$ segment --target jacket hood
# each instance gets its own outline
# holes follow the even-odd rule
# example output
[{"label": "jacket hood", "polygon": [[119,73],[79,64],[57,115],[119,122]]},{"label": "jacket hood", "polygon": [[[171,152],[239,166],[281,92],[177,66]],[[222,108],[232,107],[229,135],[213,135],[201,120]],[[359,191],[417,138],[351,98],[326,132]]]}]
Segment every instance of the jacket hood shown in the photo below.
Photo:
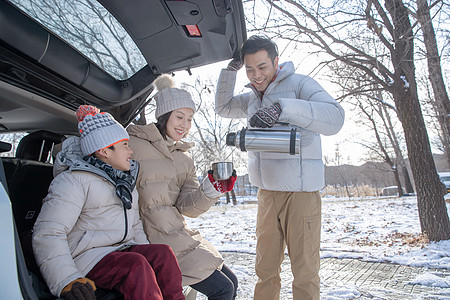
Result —
[{"label": "jacket hood", "polygon": [[81,148],[80,137],[71,137],[63,141],[62,148],[60,152],[56,155],[56,159],[54,165],[53,173],[54,177],[55,177],[62,172],[67,170],[72,167],[82,164],[83,165],[87,165],[83,158]]},{"label": "jacket hood", "polygon": [[275,80],[273,81],[280,81],[291,75],[295,73],[295,69],[294,64],[290,61],[286,61],[288,62],[281,63],[279,66],[280,71],[279,72]]},{"label": "jacket hood", "polygon": [[[152,123],[147,125],[132,125],[127,128],[127,130],[130,136],[134,136],[141,139],[146,140],[152,143],[166,143],[158,129],[155,124],[156,123]],[[174,145],[169,147],[170,152],[178,150],[185,152],[191,149],[195,144],[194,142],[177,141]]]},{"label": "jacket hood", "polygon": [[[80,138],[78,137],[71,137],[63,141],[62,148],[60,152],[56,156],[54,165],[53,172],[54,177],[63,172],[67,170],[78,171],[83,171],[90,172],[103,177],[115,185],[111,178],[102,170],[90,164],[83,159],[83,154],[82,154]],[[130,165],[130,172],[136,179],[138,174],[139,168],[139,164],[133,160]]]}]

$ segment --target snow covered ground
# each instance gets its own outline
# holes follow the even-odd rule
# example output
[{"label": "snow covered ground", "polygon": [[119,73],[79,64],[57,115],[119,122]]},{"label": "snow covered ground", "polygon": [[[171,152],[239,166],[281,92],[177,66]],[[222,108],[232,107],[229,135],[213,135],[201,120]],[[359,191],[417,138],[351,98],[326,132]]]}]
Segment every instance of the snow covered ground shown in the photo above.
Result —
[{"label": "snow covered ground", "polygon": [[[387,262],[416,267],[435,268],[450,270],[450,240],[434,243],[427,243],[421,235],[416,199],[415,197],[389,198],[353,198],[349,199],[335,198],[324,198],[322,204],[322,220],[321,257],[352,258],[375,262]],[[206,213],[195,219],[186,219],[191,228],[196,229],[220,251],[227,252],[255,253],[256,240],[255,231],[257,206],[255,197],[238,198],[239,204],[235,206],[228,204],[221,204],[214,206]],[[446,288],[450,288],[450,277],[437,276],[431,271],[415,278],[411,284]],[[331,299],[356,299],[357,293],[351,286],[345,292],[322,284],[321,289],[322,298]],[[253,265],[247,267],[234,270],[240,281],[254,276]],[[238,299],[251,299],[252,291],[252,286],[240,287]],[[450,204],[447,202],[447,210],[450,216]],[[282,272],[290,273],[289,268],[284,268]],[[281,283],[290,286],[290,281]],[[201,296],[197,299],[206,299]]]}]

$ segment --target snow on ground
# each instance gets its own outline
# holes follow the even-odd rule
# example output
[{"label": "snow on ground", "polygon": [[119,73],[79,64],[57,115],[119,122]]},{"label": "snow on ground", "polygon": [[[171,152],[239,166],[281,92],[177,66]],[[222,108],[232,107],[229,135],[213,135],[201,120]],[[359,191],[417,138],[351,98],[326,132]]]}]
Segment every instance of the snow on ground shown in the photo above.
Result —
[{"label": "snow on ground", "polygon": [[[368,261],[389,262],[412,266],[421,266],[450,269],[450,240],[427,244],[420,234],[420,225],[416,201],[416,197],[393,198],[395,197],[374,199],[347,199],[329,198],[323,199],[322,208],[322,224],[321,257],[354,258],[363,259]],[[196,219],[186,219],[191,228],[196,229],[220,251],[231,251],[255,253],[256,239],[255,231],[257,206],[256,198],[239,198],[239,204],[235,206],[222,204],[214,206],[207,212]],[[447,209],[450,215],[450,205],[447,203]]]},{"label": "snow on ground", "polygon": [[[416,197],[387,197],[383,198],[353,198],[349,199],[335,198],[322,198],[322,220],[321,257],[352,258],[376,262],[387,262],[416,267],[450,269],[450,240],[438,242],[427,243],[421,234]],[[256,239],[255,232],[257,206],[255,197],[240,197],[236,206],[223,203],[212,207],[209,211],[195,219],[186,218],[190,227],[197,230],[220,251],[227,252],[242,252],[255,254]],[[428,286],[450,287],[450,281],[430,272],[418,276],[411,284],[417,283]],[[348,286],[344,288],[328,288],[325,299],[352,299],[358,296],[358,290],[354,287]],[[238,265],[234,270],[239,279],[245,276],[253,276],[254,271]],[[447,203],[447,210],[450,216],[450,204]],[[286,269],[281,272],[290,273],[290,269]],[[246,291],[248,295],[252,291]]]}]

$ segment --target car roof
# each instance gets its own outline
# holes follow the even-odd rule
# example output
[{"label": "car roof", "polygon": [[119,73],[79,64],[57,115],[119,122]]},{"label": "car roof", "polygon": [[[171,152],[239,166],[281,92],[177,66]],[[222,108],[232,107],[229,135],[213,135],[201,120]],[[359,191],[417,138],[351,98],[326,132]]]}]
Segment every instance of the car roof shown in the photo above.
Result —
[{"label": "car roof", "polygon": [[[63,14],[66,19],[59,19],[58,9],[50,11],[37,10],[49,1],[29,0],[12,1],[0,0],[0,129],[4,132],[29,131],[41,129],[57,132],[76,133],[76,119],[73,112],[80,104],[91,104],[111,113],[123,125],[129,124],[144,107],[153,89],[151,83],[159,74],[191,69],[233,57],[246,37],[245,23],[241,0],[204,0],[182,1],[136,0],[127,1],[119,0],[98,1],[84,0],[87,5],[100,4],[102,9],[122,27],[130,41],[117,44],[131,50],[131,42],[138,52],[127,60],[142,62],[130,72],[124,72],[123,76],[114,73],[114,69],[124,64],[117,60],[117,65],[109,69],[103,58],[94,60],[101,52],[88,54],[92,49],[79,47],[71,43],[61,32],[79,29],[71,22],[76,15],[67,17],[67,11]],[[53,5],[80,4],[81,0],[63,1],[53,0]],[[118,52],[118,47],[105,47],[114,54]],[[102,12],[99,17],[105,19],[107,15]],[[93,16],[88,21],[96,24]],[[97,38],[96,43],[106,41]],[[50,24],[51,19],[59,20]],[[51,26],[59,26],[61,31]]]}]

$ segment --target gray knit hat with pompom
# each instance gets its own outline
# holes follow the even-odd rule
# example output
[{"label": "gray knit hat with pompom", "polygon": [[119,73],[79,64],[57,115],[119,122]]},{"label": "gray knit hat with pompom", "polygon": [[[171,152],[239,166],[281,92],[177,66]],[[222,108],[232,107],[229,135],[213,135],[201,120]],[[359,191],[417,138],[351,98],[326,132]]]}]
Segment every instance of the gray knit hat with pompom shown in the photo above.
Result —
[{"label": "gray knit hat with pompom", "polygon": [[153,84],[158,91],[154,97],[156,101],[156,106],[155,117],[158,118],[163,115],[176,109],[183,108],[191,108],[195,114],[196,109],[195,104],[191,96],[186,90],[180,89],[174,87],[174,83],[169,74],[163,74],[156,78]]},{"label": "gray knit hat with pompom", "polygon": [[90,155],[96,151],[113,145],[125,140],[129,140],[129,135],[122,125],[117,122],[110,113],[102,112],[96,107],[88,105],[80,105],[76,112],[78,122],[78,129],[80,133],[81,146],[82,154],[85,156]]}]

